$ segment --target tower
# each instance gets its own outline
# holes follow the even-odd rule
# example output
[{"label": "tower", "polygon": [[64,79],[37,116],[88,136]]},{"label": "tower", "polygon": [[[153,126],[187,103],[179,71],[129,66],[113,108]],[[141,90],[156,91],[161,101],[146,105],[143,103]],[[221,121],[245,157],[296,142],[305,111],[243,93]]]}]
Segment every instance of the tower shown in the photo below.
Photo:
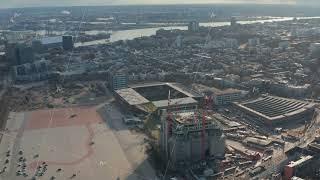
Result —
[{"label": "tower", "polygon": [[237,26],[237,22],[236,17],[232,16],[234,17],[231,17],[230,23],[231,27],[233,27]]},{"label": "tower", "polygon": [[72,50],[74,45],[73,42],[73,37],[71,36],[62,36],[63,49],[66,50]]}]

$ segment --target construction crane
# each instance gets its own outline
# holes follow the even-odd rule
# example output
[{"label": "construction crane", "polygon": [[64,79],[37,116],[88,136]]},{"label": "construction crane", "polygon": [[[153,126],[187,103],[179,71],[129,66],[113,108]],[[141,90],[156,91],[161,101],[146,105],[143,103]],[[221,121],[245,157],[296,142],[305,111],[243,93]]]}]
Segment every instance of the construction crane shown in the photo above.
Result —
[{"label": "construction crane", "polygon": [[201,124],[202,122],[201,139],[201,155],[203,160],[205,159],[206,147],[205,148],[206,144],[206,135],[205,137],[206,129],[206,117],[209,113],[208,112],[209,108],[213,107],[212,106],[211,103],[213,98],[211,97],[213,96],[205,96],[204,103],[204,107],[202,115],[202,120]]},{"label": "construction crane", "polygon": [[205,158],[205,144],[206,146],[205,139],[205,133],[206,117],[206,111],[208,107],[208,99],[209,98],[205,97],[205,103],[202,116],[202,124],[201,139],[201,157],[203,161]]},{"label": "construction crane", "polygon": [[172,134],[172,111],[170,110],[171,100],[171,96],[170,91],[169,89],[168,96],[168,110],[167,108],[168,113],[166,114],[168,114],[167,118],[168,128],[168,135],[171,136]]},{"label": "construction crane", "polygon": [[[206,148],[206,136],[205,138],[206,130],[206,117],[208,113],[209,103],[210,102],[212,98],[208,96],[205,96],[204,103],[204,108],[202,112],[202,119],[201,123],[200,121],[198,122],[202,124],[201,135],[201,159],[204,160],[205,160]],[[208,33],[206,37],[205,43],[203,47],[204,48],[206,47],[211,40],[211,36],[210,35],[211,31],[211,27],[209,27]],[[212,25],[214,21],[215,20],[213,20],[216,16],[214,12],[212,12],[210,16],[210,17],[212,20]],[[198,65],[197,72],[199,71],[200,63]],[[195,82],[195,80],[196,76],[194,76],[193,82]]]}]

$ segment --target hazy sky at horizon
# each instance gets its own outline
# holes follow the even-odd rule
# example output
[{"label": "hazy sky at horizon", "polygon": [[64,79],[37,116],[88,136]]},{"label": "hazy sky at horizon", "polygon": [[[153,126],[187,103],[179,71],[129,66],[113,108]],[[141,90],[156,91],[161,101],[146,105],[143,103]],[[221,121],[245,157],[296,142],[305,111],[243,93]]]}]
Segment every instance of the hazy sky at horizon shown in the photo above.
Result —
[{"label": "hazy sky at horizon", "polygon": [[295,4],[297,0],[0,0],[0,8],[9,8],[26,7],[49,6],[71,6],[94,5],[122,5],[131,4],[129,5],[136,4],[193,4],[216,3],[248,3],[271,4]]}]

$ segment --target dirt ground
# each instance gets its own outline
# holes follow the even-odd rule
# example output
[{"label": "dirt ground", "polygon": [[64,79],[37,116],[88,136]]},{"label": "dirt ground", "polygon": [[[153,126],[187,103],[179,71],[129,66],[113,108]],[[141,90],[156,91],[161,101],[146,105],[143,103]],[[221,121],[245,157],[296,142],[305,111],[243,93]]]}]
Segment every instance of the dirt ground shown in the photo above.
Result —
[{"label": "dirt ground", "polygon": [[71,82],[66,85],[62,87],[51,84],[45,82],[41,83],[36,83],[29,85],[17,85],[9,89],[6,95],[10,101],[8,101],[7,105],[10,110],[16,112],[29,111],[33,111],[41,109],[56,108],[63,108],[78,105],[96,105],[102,103],[108,99],[110,95],[107,91],[104,82],[98,81],[96,82],[92,81],[90,82]]},{"label": "dirt ground", "polygon": [[[109,112],[113,114],[107,114],[102,118],[97,112],[97,106],[93,107],[81,107],[41,110],[26,112],[14,113],[10,113],[6,128],[7,129],[0,145],[0,179],[9,180],[31,179],[33,176],[37,179],[49,179],[53,177],[57,179],[76,179],[85,180],[92,179],[96,180],[115,179],[119,178],[128,180],[145,179],[154,179],[155,175],[154,171],[148,162],[145,150],[144,136],[140,134],[132,134],[127,127],[119,122],[113,122],[121,119],[121,114],[111,106]],[[19,161],[19,157],[25,158],[25,163]],[[22,174],[17,177],[17,172]],[[103,109],[101,113],[107,113]],[[5,167],[5,172],[1,171]]]}]

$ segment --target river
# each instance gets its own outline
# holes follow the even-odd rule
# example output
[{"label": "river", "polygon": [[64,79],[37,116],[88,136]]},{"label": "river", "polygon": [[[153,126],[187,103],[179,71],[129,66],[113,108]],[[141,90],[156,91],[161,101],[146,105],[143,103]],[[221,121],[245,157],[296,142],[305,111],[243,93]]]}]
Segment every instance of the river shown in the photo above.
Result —
[{"label": "river", "polygon": [[[94,35],[100,33],[111,33],[110,39],[104,39],[92,41],[81,43],[75,43],[76,48],[77,47],[82,46],[86,46],[98,44],[106,44],[111,42],[115,42],[121,40],[131,40],[139,37],[155,35],[157,30],[161,29],[170,30],[176,29],[183,30],[187,30],[187,26],[170,26],[168,27],[144,28],[140,29],[125,30],[109,31],[99,30],[85,31],[86,34],[90,35]],[[270,19],[264,20],[241,21],[236,22],[242,24],[248,24],[261,23],[272,22],[289,21],[294,19],[294,17],[275,17]],[[210,27],[214,27],[229,26],[231,22],[214,22],[212,23],[200,23],[200,26]],[[319,15],[318,17],[297,17],[297,19],[320,19]],[[55,34],[60,35],[67,33],[67,31],[54,31],[51,33]],[[36,31],[37,34],[41,35],[45,35],[45,31],[43,30],[39,30],[41,31]]]},{"label": "river", "polygon": [[[110,37],[109,41],[105,39],[81,43],[76,43],[75,47],[76,46],[85,46],[99,44],[104,44],[121,40],[131,40],[139,37],[155,35],[157,30],[161,29],[170,30],[176,29],[183,30],[187,30],[187,26],[172,26],[168,27],[146,28],[141,29],[125,30],[115,31],[109,32],[111,31],[88,31],[85,33],[90,34],[94,34],[103,32],[107,32],[111,33],[111,37]],[[289,21],[294,19],[294,17],[282,17],[278,18],[273,18],[265,20],[242,21],[240,21],[236,22],[242,24],[248,24],[261,23],[274,22]],[[210,27],[214,27],[229,26],[231,22],[214,22],[212,23],[200,23],[200,26]],[[297,17],[298,21],[300,19],[320,19],[320,17],[316,16],[318,17]]]}]

